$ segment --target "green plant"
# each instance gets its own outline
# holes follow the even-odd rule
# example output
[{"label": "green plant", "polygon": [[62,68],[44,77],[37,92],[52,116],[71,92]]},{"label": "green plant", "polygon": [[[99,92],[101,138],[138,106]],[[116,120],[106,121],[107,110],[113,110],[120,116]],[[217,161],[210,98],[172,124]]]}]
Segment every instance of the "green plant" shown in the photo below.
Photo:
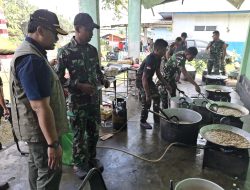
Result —
[{"label": "green plant", "polygon": [[7,38],[0,37],[0,53],[3,54],[10,54],[14,53],[15,50],[17,46],[16,47],[15,43]]},{"label": "green plant", "polygon": [[205,61],[200,59],[194,59],[193,61],[187,62],[187,64],[192,65],[195,69],[197,73],[202,74],[202,72],[206,69],[207,65]]}]

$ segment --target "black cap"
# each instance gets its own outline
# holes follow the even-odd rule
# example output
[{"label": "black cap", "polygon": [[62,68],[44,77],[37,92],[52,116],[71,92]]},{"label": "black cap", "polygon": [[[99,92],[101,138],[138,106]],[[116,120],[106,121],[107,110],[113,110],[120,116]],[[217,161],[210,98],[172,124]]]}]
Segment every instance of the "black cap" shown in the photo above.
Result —
[{"label": "black cap", "polygon": [[185,51],[188,51],[191,55],[195,57],[198,53],[198,49],[195,47],[190,47]]},{"label": "black cap", "polygon": [[86,27],[90,29],[96,28],[98,29],[101,27],[95,23],[94,22],[92,18],[89,14],[85,13],[79,13],[75,16],[74,21],[74,26],[82,26]]},{"label": "black cap", "polygon": [[181,37],[187,38],[187,34],[188,33],[185,32],[181,33]]},{"label": "black cap", "polygon": [[36,22],[42,25],[43,26],[48,27],[53,30],[62,35],[67,35],[68,33],[60,27],[58,18],[57,18],[56,14],[45,9],[39,9],[34,12],[34,13],[30,15],[30,22]]}]

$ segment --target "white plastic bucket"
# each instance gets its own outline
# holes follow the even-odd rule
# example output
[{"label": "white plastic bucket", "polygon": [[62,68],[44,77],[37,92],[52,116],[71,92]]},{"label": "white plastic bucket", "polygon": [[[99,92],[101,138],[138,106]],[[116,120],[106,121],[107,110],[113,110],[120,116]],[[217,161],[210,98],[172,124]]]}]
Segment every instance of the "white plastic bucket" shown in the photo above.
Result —
[{"label": "white plastic bucket", "polygon": [[178,182],[175,188],[175,190],[224,190],[224,189],[215,183],[211,181],[205,179],[197,178],[188,178],[183,180],[179,182]]}]

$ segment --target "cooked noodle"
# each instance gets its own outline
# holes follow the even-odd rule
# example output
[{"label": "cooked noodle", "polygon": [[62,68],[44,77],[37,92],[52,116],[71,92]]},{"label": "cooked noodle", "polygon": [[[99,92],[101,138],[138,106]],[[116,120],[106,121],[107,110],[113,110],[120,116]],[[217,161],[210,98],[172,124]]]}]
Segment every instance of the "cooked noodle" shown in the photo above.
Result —
[{"label": "cooked noodle", "polygon": [[239,110],[233,108],[221,106],[221,108],[219,105],[217,112],[217,113],[221,115],[228,116],[240,117],[242,116],[242,112]]},{"label": "cooked noodle", "polygon": [[205,138],[210,141],[217,144],[224,146],[231,146],[239,148],[246,148],[250,147],[250,144],[248,140],[242,136],[237,134],[230,131],[218,129],[212,129],[211,131],[207,131],[205,134]]}]

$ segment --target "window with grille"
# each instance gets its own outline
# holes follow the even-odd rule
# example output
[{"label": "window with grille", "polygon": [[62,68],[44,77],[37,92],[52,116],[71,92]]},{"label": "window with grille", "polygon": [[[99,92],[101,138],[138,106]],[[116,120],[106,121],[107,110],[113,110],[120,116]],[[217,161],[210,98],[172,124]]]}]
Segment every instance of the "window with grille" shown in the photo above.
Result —
[{"label": "window with grille", "polygon": [[217,28],[217,26],[206,26],[206,31],[215,31]]},{"label": "window with grille", "polygon": [[217,28],[217,26],[195,26],[194,29],[194,31],[215,31]]},{"label": "window with grille", "polygon": [[194,30],[197,31],[204,31],[205,30],[205,26],[195,26]]}]

